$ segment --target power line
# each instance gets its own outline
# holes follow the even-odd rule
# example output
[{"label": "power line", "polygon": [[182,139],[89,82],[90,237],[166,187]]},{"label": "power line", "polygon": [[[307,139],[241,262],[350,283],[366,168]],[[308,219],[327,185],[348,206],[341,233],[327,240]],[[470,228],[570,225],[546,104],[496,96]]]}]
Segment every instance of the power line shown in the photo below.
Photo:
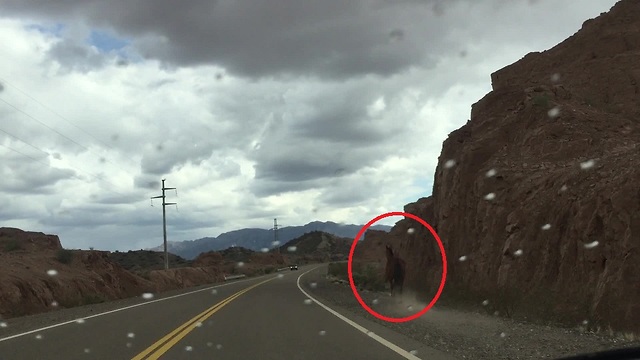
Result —
[{"label": "power line", "polygon": [[86,134],[102,144],[109,149],[114,150],[111,146],[94,136],[60,114],[51,108],[47,106],[35,98],[19,88],[6,80],[5,78],[0,77],[4,84],[8,84],[9,85],[16,90],[51,112],[60,118]]},{"label": "power line", "polygon": [[[76,141],[65,135],[29,114],[23,110],[1,98],[0,100],[9,106],[31,119],[37,122],[48,129],[54,132],[60,136],[77,145],[84,149],[88,152],[93,154],[97,156],[96,154],[87,147],[81,144]],[[116,164],[112,162],[108,159],[104,158],[104,160],[119,168],[121,170],[126,173],[128,173],[128,171],[120,167]]]},{"label": "power line", "polygon": [[[51,167],[51,164],[43,161],[40,159],[35,158],[20,151],[0,143],[0,146],[4,147],[8,149],[24,156],[32,160],[40,163],[48,167]],[[101,178],[97,175],[88,172],[82,169],[72,167],[71,169],[73,170],[82,172],[98,180],[98,181],[102,181],[110,185],[115,187],[115,185],[111,183],[106,180]],[[19,140],[30,146],[46,154],[46,152],[39,148],[22,140]],[[110,189],[106,190],[119,195],[127,197],[127,195],[121,193]],[[81,180],[83,179],[76,174],[72,177]]]}]

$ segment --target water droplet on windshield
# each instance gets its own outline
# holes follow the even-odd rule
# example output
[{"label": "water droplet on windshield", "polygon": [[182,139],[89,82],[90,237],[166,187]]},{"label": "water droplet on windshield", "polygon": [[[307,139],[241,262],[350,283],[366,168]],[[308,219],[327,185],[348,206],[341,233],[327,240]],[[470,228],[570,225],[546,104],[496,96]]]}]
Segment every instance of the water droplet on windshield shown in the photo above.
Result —
[{"label": "water droplet on windshield", "polygon": [[211,294],[216,295],[218,293],[216,289],[212,289],[211,292]]},{"label": "water droplet on windshield", "polygon": [[562,192],[566,191],[568,188],[566,185],[563,185],[560,190]]},{"label": "water droplet on windshield", "polygon": [[90,349],[89,348],[85,348],[84,351],[84,353],[88,353],[86,354],[90,353]]},{"label": "water droplet on windshield", "polygon": [[487,306],[489,303],[489,301],[488,300],[484,300],[482,303],[483,306]]},{"label": "water droplet on windshield", "polygon": [[374,304],[378,304],[379,302],[379,300],[377,299],[375,299],[371,302]]},{"label": "water droplet on windshield", "polygon": [[560,75],[559,73],[555,73],[551,76],[551,80],[553,83],[557,83],[560,79]]},{"label": "water droplet on windshield", "polygon": [[193,349],[193,347],[191,346],[185,346],[185,351],[192,351]]},{"label": "water droplet on windshield", "polygon": [[217,344],[216,347],[218,350],[222,349],[222,345],[221,344]]},{"label": "water droplet on windshield", "polygon": [[147,300],[152,299],[153,299],[154,295],[151,293],[143,293],[142,296],[142,298]]},{"label": "water droplet on windshield", "polygon": [[311,284],[310,282],[310,286],[313,288],[316,288],[317,287],[317,283],[316,282],[312,282]]},{"label": "water droplet on windshield", "polygon": [[413,228],[409,228],[407,231],[408,234],[413,234],[415,231],[415,229]]},{"label": "water droplet on windshield", "polygon": [[265,247],[266,248],[262,248],[261,251],[261,252],[265,253],[269,252],[269,249]]},{"label": "water droplet on windshield", "polygon": [[272,244],[272,246],[276,246],[280,245],[280,241],[273,241]]},{"label": "water droplet on windshield", "polygon": [[459,259],[460,262],[463,262],[467,260],[467,256],[461,256]]},{"label": "water droplet on windshield", "polygon": [[58,306],[58,302],[57,301],[53,301],[51,304],[51,306],[56,307]]},{"label": "water droplet on windshield", "polygon": [[491,193],[487,194],[484,198],[487,200],[491,200],[495,199],[496,196],[495,193]]},{"label": "water droplet on windshield", "polygon": [[38,334],[34,337],[39,340],[43,338],[44,337],[40,334]]},{"label": "water droplet on windshield", "polygon": [[500,335],[501,339],[502,338],[506,337],[506,333],[502,332]]},{"label": "water droplet on windshield", "polygon": [[197,322],[196,324],[196,328],[197,326],[198,328],[203,326],[203,323],[201,322]]},{"label": "water droplet on windshield", "polygon": [[207,344],[205,344],[209,347],[212,347],[213,345],[213,343],[211,342],[207,342]]},{"label": "water droplet on windshield", "polygon": [[599,242],[597,241],[593,241],[593,242],[585,244],[584,243],[584,247],[587,249],[591,249],[594,248],[599,245]]},{"label": "water droplet on windshield", "polygon": [[523,254],[523,250],[521,249],[519,249],[513,253],[515,254],[513,255],[517,256],[521,256]]},{"label": "water droplet on windshield", "polygon": [[58,274],[57,270],[53,269],[51,269],[47,271],[47,274],[50,276],[56,276]]},{"label": "water droplet on windshield", "polygon": [[312,300],[308,299],[305,299],[304,302],[307,306],[308,305],[312,304]]},{"label": "water droplet on windshield", "polygon": [[549,230],[551,228],[551,224],[548,223],[544,225],[540,228],[543,230]]},{"label": "water droplet on windshield", "polygon": [[595,161],[593,160],[588,160],[586,161],[581,163],[580,165],[581,169],[585,170],[588,169],[592,168],[595,164]]},{"label": "water droplet on windshield", "polygon": [[448,160],[447,160],[444,165],[445,168],[451,168],[455,166],[456,165],[456,161],[452,159]]},{"label": "water droplet on windshield", "polygon": [[128,338],[133,338],[135,337],[135,333],[131,332],[130,331],[127,335]]},{"label": "water droplet on windshield", "polygon": [[548,116],[553,119],[554,118],[558,117],[560,114],[560,108],[556,106],[548,111]]},{"label": "water droplet on windshield", "polygon": [[485,174],[487,178],[488,177],[492,177],[496,175],[497,171],[495,169],[491,169]]},{"label": "water droplet on windshield", "polygon": [[128,342],[127,344],[126,342],[126,347],[131,348],[132,347],[132,343]]},{"label": "water droplet on windshield", "polygon": [[320,336],[324,336],[326,333],[327,332],[323,330],[319,332],[319,334]]},{"label": "water droplet on windshield", "polygon": [[412,350],[411,349],[410,354],[415,355],[419,354],[418,353],[418,351],[416,350]]},{"label": "water droplet on windshield", "polygon": [[81,324],[85,323],[85,320],[81,318],[80,318],[76,320],[76,323]]},{"label": "water droplet on windshield", "polygon": [[0,322],[0,328],[4,328],[8,327],[8,324],[5,322]]},{"label": "water droplet on windshield", "polygon": [[284,275],[282,274],[278,274],[277,278],[278,277],[280,279],[284,277]]},{"label": "water droplet on windshield", "polygon": [[289,246],[288,249],[289,252],[296,252],[297,248],[296,246]]},{"label": "water droplet on windshield", "polygon": [[244,262],[238,262],[237,265],[239,267],[243,267],[244,266]]}]

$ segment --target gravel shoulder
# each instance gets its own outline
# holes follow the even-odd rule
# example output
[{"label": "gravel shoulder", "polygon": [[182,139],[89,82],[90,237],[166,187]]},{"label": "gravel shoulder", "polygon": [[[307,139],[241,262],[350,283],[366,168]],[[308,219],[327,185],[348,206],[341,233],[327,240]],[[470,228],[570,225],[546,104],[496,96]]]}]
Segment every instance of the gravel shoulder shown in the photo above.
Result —
[{"label": "gravel shoulder", "polygon": [[[327,305],[337,307],[346,312],[345,316],[360,316],[388,327],[401,334],[460,359],[552,359],[584,353],[631,346],[640,346],[640,339],[631,340],[626,338],[588,332],[577,326],[573,328],[564,328],[538,325],[477,312],[435,306],[421,317],[413,321],[401,323],[391,323],[375,318],[362,307],[354,296],[348,283],[338,281],[327,276],[327,266],[322,266],[304,275],[301,279],[301,286],[313,296]],[[409,293],[400,301],[391,298],[389,294],[360,291],[360,296],[366,304],[379,314],[392,317],[407,317],[420,311],[427,305],[417,303]]]}]

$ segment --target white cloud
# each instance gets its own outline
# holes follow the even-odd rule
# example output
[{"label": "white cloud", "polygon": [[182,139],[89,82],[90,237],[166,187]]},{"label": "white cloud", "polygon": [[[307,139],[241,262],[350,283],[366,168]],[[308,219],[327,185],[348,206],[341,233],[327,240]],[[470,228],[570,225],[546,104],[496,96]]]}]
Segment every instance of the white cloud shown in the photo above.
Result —
[{"label": "white cloud", "polygon": [[[178,188],[178,196],[169,190],[167,201],[178,201],[178,208],[167,208],[169,240],[193,239],[243,227],[270,227],[274,216],[285,225],[300,225],[316,219],[363,224],[381,213],[401,210],[406,203],[430,194],[437,159],[446,136],[469,119],[471,105],[490,91],[490,73],[517,60],[530,51],[543,51],[576,32],[585,20],[609,9],[615,1],[586,1],[580,6],[542,1],[530,6],[527,1],[471,3],[465,0],[449,3],[438,17],[420,1],[378,3],[379,13],[357,2],[309,2],[290,9],[313,25],[283,29],[278,23],[246,23],[245,34],[263,32],[257,42],[235,33],[237,26],[228,22],[216,26],[220,37],[197,43],[205,35],[193,32],[191,13],[177,4],[169,23],[144,17],[143,13],[113,15],[118,1],[104,15],[81,5],[73,14],[33,7],[30,1],[0,0],[0,41],[4,46],[0,64],[0,129],[31,144],[26,144],[0,131],[3,184],[0,201],[13,206],[0,211],[3,225],[58,234],[66,247],[133,249],[158,245],[162,238],[160,201],[149,198],[160,194],[160,179],[167,178],[167,186]],[[122,52],[104,51],[85,40],[93,29],[107,29],[131,41]],[[348,20],[331,16],[340,11],[355,18]],[[247,10],[238,17],[247,20],[256,15]],[[389,218],[380,223],[393,224],[401,218]],[[80,26],[67,27],[73,18]],[[62,22],[66,27],[49,27]]]}]

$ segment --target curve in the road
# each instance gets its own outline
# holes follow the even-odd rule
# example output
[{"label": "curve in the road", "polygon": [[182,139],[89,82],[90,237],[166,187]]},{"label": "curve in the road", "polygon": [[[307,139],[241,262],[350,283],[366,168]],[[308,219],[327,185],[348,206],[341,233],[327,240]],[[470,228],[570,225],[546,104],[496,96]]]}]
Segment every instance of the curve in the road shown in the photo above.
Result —
[{"label": "curve in the road", "polygon": [[407,359],[416,360],[420,360],[420,358],[394,344],[376,334],[339,313],[314,298],[301,287],[300,282],[301,278],[306,274],[320,267],[319,266],[302,273],[297,279],[297,286],[301,292],[311,300],[326,310],[351,326],[364,333],[384,346],[404,357]]}]

